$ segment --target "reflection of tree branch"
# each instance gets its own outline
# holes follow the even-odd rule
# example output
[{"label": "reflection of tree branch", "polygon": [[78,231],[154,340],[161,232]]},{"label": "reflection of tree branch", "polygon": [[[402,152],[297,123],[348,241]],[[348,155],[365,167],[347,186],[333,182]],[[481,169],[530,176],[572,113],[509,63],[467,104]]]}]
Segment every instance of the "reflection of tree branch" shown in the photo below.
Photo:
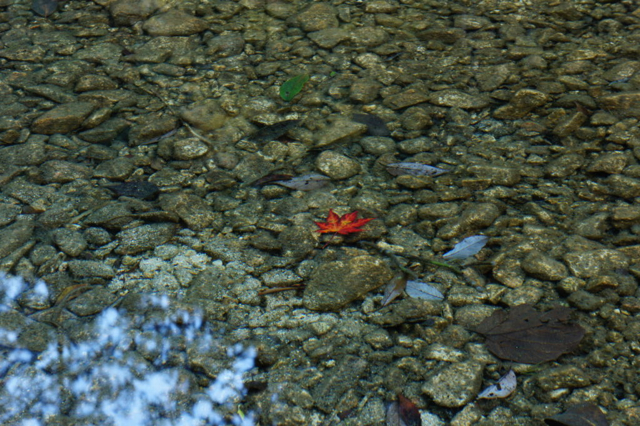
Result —
[{"label": "reflection of tree branch", "polygon": [[215,143],[210,139],[202,135],[193,128],[190,124],[186,122],[176,110],[157,92],[151,88],[147,88],[141,85],[136,85],[136,87],[142,90],[148,94],[154,96],[160,100],[168,109],[190,132],[194,136],[198,139],[205,143],[210,147],[215,146]]},{"label": "reflection of tree branch", "polygon": [[297,285],[281,287],[276,287],[263,290],[259,291],[258,294],[259,296],[276,293],[286,291],[293,290],[297,290],[304,289],[306,285],[302,284],[297,284]]}]

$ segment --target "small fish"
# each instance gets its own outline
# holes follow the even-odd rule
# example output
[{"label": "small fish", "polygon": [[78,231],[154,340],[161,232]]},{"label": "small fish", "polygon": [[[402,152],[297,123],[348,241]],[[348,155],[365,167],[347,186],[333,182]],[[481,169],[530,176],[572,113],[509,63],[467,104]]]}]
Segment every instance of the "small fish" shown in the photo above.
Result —
[{"label": "small fish", "polygon": [[268,184],[280,184],[281,182],[290,180],[294,176],[287,174],[269,174],[251,183],[251,186],[259,188]]},{"label": "small fish", "polygon": [[367,125],[367,134],[371,136],[390,136],[391,133],[386,124],[381,118],[375,115],[371,114],[365,114],[357,113],[352,116],[353,121],[363,124]]},{"label": "small fish", "polygon": [[279,181],[273,182],[279,185],[292,189],[304,191],[309,191],[321,188],[325,186],[330,181],[330,177],[315,173],[304,175],[303,176],[293,177],[284,181]]},{"label": "small fish", "polygon": [[448,172],[449,170],[414,162],[399,162],[386,165],[388,173],[394,176],[408,175],[415,176],[438,176]]},{"label": "small fish", "polygon": [[500,378],[496,384],[491,385],[486,388],[478,395],[478,399],[489,399],[506,398],[512,394],[515,390],[517,386],[517,381],[516,376],[513,370],[509,370],[509,372]]},{"label": "small fish", "polygon": [[142,181],[131,181],[127,182],[124,182],[106,187],[119,196],[125,196],[147,200],[153,200],[158,194],[160,192],[158,186],[150,182]]},{"label": "small fish", "polygon": [[293,119],[291,120],[286,120],[275,123],[264,127],[260,129],[253,135],[248,138],[255,142],[262,143],[278,139],[290,130],[298,126],[301,120],[297,119]]}]

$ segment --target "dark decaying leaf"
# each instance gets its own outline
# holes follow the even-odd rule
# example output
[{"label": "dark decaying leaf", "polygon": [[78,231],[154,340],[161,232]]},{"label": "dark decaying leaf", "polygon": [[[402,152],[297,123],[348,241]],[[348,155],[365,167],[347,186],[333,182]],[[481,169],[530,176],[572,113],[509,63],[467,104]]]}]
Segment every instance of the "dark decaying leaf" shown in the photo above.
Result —
[{"label": "dark decaying leaf", "polygon": [[298,126],[301,120],[295,119],[290,120],[286,120],[282,121],[263,127],[250,137],[250,139],[258,143],[262,143],[278,139],[290,130]]},{"label": "dark decaying leaf", "polygon": [[57,0],[32,0],[32,10],[37,14],[42,16],[47,17],[53,13],[57,9],[59,1]]},{"label": "dark decaying leaf", "polygon": [[367,125],[367,134],[371,136],[390,136],[391,134],[385,122],[379,117],[375,115],[371,114],[361,114],[357,113],[352,116],[353,121],[363,124]]},{"label": "dark decaying leaf", "polygon": [[385,292],[383,298],[381,302],[382,307],[386,306],[389,304],[399,296],[401,295],[404,290],[407,283],[407,278],[405,273],[399,273],[393,277],[385,287]]},{"label": "dark decaying leaf", "polygon": [[413,298],[417,298],[427,300],[436,300],[440,301],[444,299],[444,295],[435,287],[429,284],[419,281],[412,280],[407,282],[405,290],[409,296]]},{"label": "dark decaying leaf", "polygon": [[394,176],[406,175],[419,176],[438,176],[448,172],[449,170],[414,162],[399,162],[386,165],[388,173]]},{"label": "dark decaying leaf", "polygon": [[609,422],[607,421],[606,417],[596,405],[589,403],[581,403],[573,406],[563,413],[554,416],[543,421],[549,426],[609,426]]},{"label": "dark decaying leaf", "polygon": [[124,182],[114,185],[108,186],[107,188],[113,191],[119,196],[125,196],[148,200],[154,199],[158,195],[159,191],[158,186],[150,182],[142,181],[130,181],[128,182]]},{"label": "dark decaying leaf", "polygon": [[293,177],[289,179],[278,181],[274,181],[273,183],[292,189],[304,191],[309,191],[321,188],[325,186],[331,179],[327,176],[315,173],[304,175],[303,176]]},{"label": "dark decaying leaf", "polygon": [[562,355],[575,349],[583,338],[585,331],[580,325],[568,322],[571,310],[564,307],[557,307],[547,312],[541,313],[528,304],[522,304],[512,308],[508,313],[501,309],[497,310],[489,317],[482,321],[476,331],[485,336],[488,349],[499,358],[522,363],[534,364],[554,360]]}]

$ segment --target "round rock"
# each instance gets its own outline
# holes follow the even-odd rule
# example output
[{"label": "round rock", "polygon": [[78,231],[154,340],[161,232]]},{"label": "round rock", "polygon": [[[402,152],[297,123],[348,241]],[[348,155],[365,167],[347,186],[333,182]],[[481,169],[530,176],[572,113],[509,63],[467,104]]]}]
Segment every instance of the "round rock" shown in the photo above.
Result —
[{"label": "round rock", "polygon": [[196,138],[189,138],[176,141],[173,148],[173,157],[178,160],[191,160],[202,156],[206,154],[209,150],[208,145]]},{"label": "round rock", "polygon": [[568,271],[564,264],[538,251],[533,251],[527,255],[521,264],[522,269],[531,275],[542,280],[554,281],[558,281],[568,276]]},{"label": "round rock", "polygon": [[135,228],[127,229],[120,232],[116,236],[119,242],[119,246],[114,250],[118,254],[134,254],[153,249],[157,246],[166,243],[174,234],[176,230],[176,225],[168,223],[159,223],[140,226]]},{"label": "round rock", "polygon": [[208,27],[207,23],[203,19],[190,15],[185,12],[175,9],[171,10],[148,19],[143,26],[143,29],[152,36],[186,36],[196,34],[203,31]]},{"label": "round rock", "polygon": [[359,163],[341,154],[331,151],[324,151],[319,156],[316,162],[316,165],[319,171],[325,174],[335,180],[340,180],[349,178],[359,173],[361,169]]},{"label": "round rock", "polygon": [[60,105],[46,112],[34,120],[31,129],[33,133],[37,133],[51,135],[57,133],[69,133],[79,128],[83,121],[94,109],[94,104],[89,102],[71,102],[66,104]]},{"label": "round rock", "polygon": [[324,311],[340,309],[353,301],[361,298],[369,292],[380,287],[385,284],[392,278],[392,274],[385,262],[379,258],[365,255],[351,258],[345,261],[335,261],[322,264],[314,273],[305,289],[303,300],[304,305],[309,309]]},{"label": "round rock", "polygon": [[483,365],[477,362],[468,361],[464,362],[452,363],[434,374],[430,377],[422,388],[422,392],[430,397],[437,405],[445,407],[461,407],[467,404],[475,398],[479,391],[482,381],[482,377]]}]

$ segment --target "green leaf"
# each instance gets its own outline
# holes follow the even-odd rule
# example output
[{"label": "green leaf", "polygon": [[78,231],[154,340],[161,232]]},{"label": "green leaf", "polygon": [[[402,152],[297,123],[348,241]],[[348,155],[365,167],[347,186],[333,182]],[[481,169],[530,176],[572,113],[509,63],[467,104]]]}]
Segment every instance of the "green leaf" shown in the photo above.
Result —
[{"label": "green leaf", "polygon": [[292,100],[302,89],[305,83],[309,80],[310,76],[307,74],[301,74],[295,76],[283,83],[280,89],[280,95],[282,99],[288,102]]}]

